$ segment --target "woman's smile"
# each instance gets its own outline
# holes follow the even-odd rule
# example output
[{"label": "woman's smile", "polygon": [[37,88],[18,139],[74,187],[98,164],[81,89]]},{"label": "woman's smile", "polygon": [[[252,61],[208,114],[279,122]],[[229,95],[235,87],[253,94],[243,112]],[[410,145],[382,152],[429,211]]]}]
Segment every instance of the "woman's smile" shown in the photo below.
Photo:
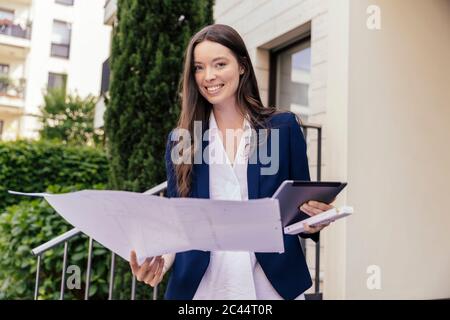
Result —
[{"label": "woman's smile", "polygon": [[210,86],[206,86],[205,88],[210,95],[215,95],[219,93],[224,86],[224,84],[217,84],[219,85]]}]

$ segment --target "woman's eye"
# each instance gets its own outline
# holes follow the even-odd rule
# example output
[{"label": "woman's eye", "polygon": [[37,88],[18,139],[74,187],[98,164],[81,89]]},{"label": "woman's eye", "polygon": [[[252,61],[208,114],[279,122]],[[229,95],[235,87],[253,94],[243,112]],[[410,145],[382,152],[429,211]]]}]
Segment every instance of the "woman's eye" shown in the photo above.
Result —
[{"label": "woman's eye", "polygon": [[201,66],[194,66],[194,71],[198,71],[201,70]]},{"label": "woman's eye", "polygon": [[219,68],[222,68],[227,65],[224,63],[218,63],[216,66]]}]

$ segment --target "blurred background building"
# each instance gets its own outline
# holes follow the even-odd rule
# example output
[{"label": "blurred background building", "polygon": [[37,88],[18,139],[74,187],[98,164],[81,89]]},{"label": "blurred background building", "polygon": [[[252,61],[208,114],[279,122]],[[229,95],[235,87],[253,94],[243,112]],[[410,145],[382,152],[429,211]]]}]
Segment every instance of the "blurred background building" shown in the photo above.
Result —
[{"label": "blurred background building", "polygon": [[37,138],[39,107],[43,102],[43,94],[47,89],[63,88],[69,93],[77,93],[81,96],[99,95],[102,64],[109,55],[110,37],[110,26],[103,24],[104,10],[104,0],[0,0],[0,140],[14,140],[18,138]]}]

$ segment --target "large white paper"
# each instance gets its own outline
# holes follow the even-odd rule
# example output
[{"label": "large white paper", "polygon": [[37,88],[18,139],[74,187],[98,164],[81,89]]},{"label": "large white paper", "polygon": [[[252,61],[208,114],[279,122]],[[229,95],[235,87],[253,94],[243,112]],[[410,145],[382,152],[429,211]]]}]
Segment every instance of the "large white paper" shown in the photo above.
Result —
[{"label": "large white paper", "polygon": [[138,256],[138,261],[141,262],[147,257],[190,250],[220,250],[262,252],[284,252],[282,229],[278,200],[269,198],[243,201],[232,201],[185,198],[167,198],[134,192],[99,190],[85,190],[76,192],[61,194],[27,193],[11,192],[10,193],[32,196],[42,196],[64,219],[84,233],[123,258],[129,260],[130,251],[135,250]]}]

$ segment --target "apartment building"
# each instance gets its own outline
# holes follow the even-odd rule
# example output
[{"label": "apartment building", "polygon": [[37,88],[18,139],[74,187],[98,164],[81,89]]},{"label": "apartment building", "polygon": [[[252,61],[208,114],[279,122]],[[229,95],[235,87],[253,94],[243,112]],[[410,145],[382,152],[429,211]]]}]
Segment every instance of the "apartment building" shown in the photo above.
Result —
[{"label": "apartment building", "polygon": [[99,95],[102,63],[108,57],[110,42],[110,27],[103,24],[104,0],[0,0],[0,140],[14,140],[20,138],[37,138],[39,126],[39,107],[43,102],[43,95],[48,89],[63,88],[69,93],[76,93],[83,97],[90,94]]}]

